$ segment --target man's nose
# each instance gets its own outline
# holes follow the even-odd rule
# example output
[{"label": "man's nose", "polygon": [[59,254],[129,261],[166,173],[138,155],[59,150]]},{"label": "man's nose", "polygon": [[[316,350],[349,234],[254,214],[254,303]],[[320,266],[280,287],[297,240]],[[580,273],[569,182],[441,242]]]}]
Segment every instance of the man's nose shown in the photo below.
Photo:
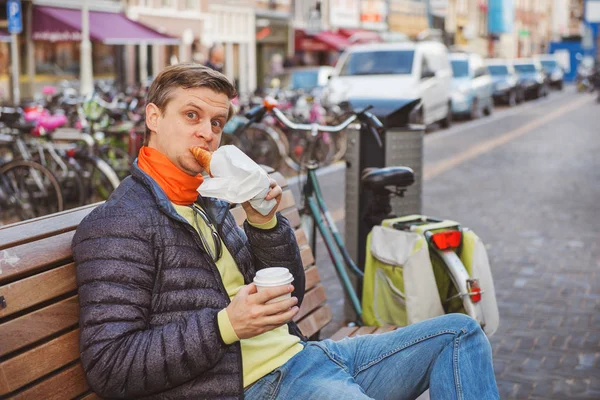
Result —
[{"label": "man's nose", "polygon": [[211,121],[201,121],[203,122],[197,125],[195,135],[198,137],[202,138],[206,141],[209,142],[213,140],[212,126]]}]

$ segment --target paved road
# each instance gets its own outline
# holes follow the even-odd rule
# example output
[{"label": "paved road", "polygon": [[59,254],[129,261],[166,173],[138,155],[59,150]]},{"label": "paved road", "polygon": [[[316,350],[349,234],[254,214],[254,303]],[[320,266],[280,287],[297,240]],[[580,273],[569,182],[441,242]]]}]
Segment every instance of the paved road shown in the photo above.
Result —
[{"label": "paved road", "polygon": [[[475,230],[487,244],[500,308],[501,326],[491,340],[497,379],[502,399],[600,399],[600,237],[600,109],[591,96],[576,93],[570,88],[563,93],[553,93],[550,98],[497,112],[492,117],[456,125],[449,130],[428,133],[425,142],[424,213],[454,219]],[[317,249],[317,258],[335,316],[325,335],[332,333],[344,323],[341,287],[321,242]],[[339,227],[343,231],[343,201],[344,175],[342,164],[322,176],[322,188]]]}]

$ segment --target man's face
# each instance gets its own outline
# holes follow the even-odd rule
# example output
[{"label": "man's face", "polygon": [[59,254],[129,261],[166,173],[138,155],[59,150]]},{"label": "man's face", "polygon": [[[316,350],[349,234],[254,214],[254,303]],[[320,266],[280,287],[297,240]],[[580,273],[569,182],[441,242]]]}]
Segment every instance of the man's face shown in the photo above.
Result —
[{"label": "man's face", "polygon": [[212,152],[219,147],[223,127],[227,119],[230,101],[227,95],[203,87],[186,89],[178,88],[173,91],[171,99],[162,113],[153,103],[149,104],[146,109],[146,123],[153,133],[148,145],[164,154],[179,168],[190,175],[194,176],[204,171],[189,150],[190,147],[198,145]]},{"label": "man's face", "polygon": [[222,64],[224,61],[224,48],[221,46],[217,46],[213,51],[211,55],[211,62],[215,63],[216,64]]}]

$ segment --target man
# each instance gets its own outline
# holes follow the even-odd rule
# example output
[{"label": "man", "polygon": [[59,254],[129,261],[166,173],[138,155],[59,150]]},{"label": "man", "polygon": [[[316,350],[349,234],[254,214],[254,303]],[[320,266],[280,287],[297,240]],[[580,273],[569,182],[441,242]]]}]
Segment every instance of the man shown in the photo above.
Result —
[{"label": "man", "polygon": [[[176,65],[163,70],[152,83],[147,96],[146,117],[148,139],[132,168],[132,176],[125,179],[108,200],[82,221],[73,239],[73,254],[77,267],[80,304],[80,347],[82,363],[91,388],[103,398],[212,399],[238,398],[323,399],[414,398],[429,387],[438,398],[497,399],[489,344],[474,320],[462,315],[444,316],[390,333],[341,341],[307,342],[292,320],[302,302],[305,285],[302,262],[293,231],[285,218],[273,211],[266,217],[255,211],[249,203],[242,204],[247,215],[243,230],[238,228],[226,202],[200,197],[195,189],[202,183],[201,168],[188,149],[197,144],[212,152],[218,147],[223,126],[231,115],[230,100],[236,93],[224,75],[199,65]],[[295,276],[292,286],[258,292],[251,282],[257,270],[272,266],[286,267]],[[274,181],[265,199],[281,200],[281,189]],[[271,299],[292,291],[292,298],[268,305]]]},{"label": "man", "polygon": [[223,73],[224,61],[224,47],[220,44],[214,44],[209,50],[208,57],[208,61],[206,64],[206,66],[216,71]]}]

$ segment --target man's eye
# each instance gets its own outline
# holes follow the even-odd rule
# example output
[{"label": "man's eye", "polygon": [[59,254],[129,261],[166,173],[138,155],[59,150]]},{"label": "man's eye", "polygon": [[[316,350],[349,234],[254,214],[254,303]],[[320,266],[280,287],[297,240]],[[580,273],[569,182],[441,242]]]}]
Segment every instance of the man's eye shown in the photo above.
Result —
[{"label": "man's eye", "polygon": [[189,119],[196,119],[197,117],[197,113],[195,112],[187,112],[186,115]]},{"label": "man's eye", "polygon": [[213,126],[221,128],[223,125],[221,121],[219,120],[213,120],[212,122]]}]

